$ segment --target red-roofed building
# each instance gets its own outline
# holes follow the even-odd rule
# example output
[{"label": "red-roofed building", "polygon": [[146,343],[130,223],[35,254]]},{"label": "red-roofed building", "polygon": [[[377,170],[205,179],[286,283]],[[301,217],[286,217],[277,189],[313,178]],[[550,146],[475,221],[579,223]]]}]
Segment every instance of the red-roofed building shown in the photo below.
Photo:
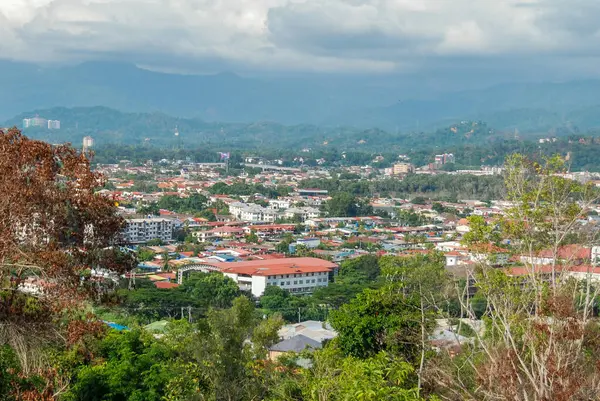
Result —
[{"label": "red-roofed building", "polygon": [[329,261],[317,258],[304,257],[302,258],[283,258],[226,263],[208,263],[213,267],[217,268],[225,275],[237,282],[241,289],[251,291],[253,295],[258,297],[263,294],[267,286],[278,286],[294,293],[302,294],[311,293],[317,288],[327,286],[329,282],[337,272],[338,265]]}]

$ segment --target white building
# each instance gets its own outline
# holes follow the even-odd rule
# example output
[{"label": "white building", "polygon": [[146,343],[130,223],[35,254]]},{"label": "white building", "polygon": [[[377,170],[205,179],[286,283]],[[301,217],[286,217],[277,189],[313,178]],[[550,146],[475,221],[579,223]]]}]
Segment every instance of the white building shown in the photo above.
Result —
[{"label": "white building", "polygon": [[596,266],[600,265],[600,246],[593,246],[591,249],[591,263],[595,266]]},{"label": "white building", "polygon": [[261,260],[225,263],[211,263],[212,266],[216,267],[225,275],[233,279],[239,286],[243,290],[251,291],[254,296],[259,297],[263,294],[267,286],[277,286],[285,289],[294,294],[305,294],[312,293],[315,289],[327,286],[330,280],[337,271],[339,265],[322,259],[304,257],[306,258],[292,258]]},{"label": "white building", "polygon": [[274,209],[287,209],[291,207],[291,203],[292,203],[290,199],[273,199],[269,200],[269,207],[273,208]]},{"label": "white building", "polygon": [[279,215],[276,209],[266,208],[256,204],[248,204],[241,202],[233,202],[229,207],[230,214],[239,220],[251,222],[275,222]]},{"label": "white building", "polygon": [[86,150],[94,146],[94,140],[91,136],[87,136],[83,138],[83,149]]},{"label": "white building", "polygon": [[173,233],[174,223],[171,219],[155,217],[149,217],[147,218],[135,218],[126,220],[127,223],[123,233],[125,241],[129,243],[144,243],[154,239],[159,239],[165,242],[173,241]]},{"label": "white building", "polygon": [[48,129],[60,129],[61,125],[59,120],[48,120],[47,125]]},{"label": "white building", "polygon": [[23,128],[38,127],[46,127],[47,125],[47,120],[38,116],[31,118],[24,118],[22,124],[23,124]]},{"label": "white building", "polygon": [[319,217],[320,213],[319,209],[306,206],[308,207],[295,207],[287,209],[283,212],[282,217],[289,219],[291,219],[296,216],[300,216],[301,220],[304,221],[311,219],[315,219]]}]

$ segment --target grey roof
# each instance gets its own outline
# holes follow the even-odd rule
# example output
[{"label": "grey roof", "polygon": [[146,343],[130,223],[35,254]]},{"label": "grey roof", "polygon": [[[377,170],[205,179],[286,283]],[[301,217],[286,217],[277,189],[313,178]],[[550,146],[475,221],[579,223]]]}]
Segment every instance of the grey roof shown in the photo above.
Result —
[{"label": "grey roof", "polygon": [[300,352],[306,349],[306,348],[319,349],[322,347],[320,342],[314,340],[301,334],[282,341],[274,345],[270,349],[271,351],[288,352]]}]

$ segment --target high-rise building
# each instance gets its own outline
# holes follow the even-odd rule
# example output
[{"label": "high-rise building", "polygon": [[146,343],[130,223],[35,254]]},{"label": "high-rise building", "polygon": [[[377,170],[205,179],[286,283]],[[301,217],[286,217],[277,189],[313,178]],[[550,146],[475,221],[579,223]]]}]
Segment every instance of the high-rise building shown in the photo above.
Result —
[{"label": "high-rise building", "polygon": [[159,239],[165,242],[169,242],[173,240],[173,230],[174,226],[173,221],[169,219],[149,216],[144,218],[138,218],[126,219],[126,225],[122,233],[126,242],[134,244],[135,243],[143,243],[155,239]]},{"label": "high-rise building", "polygon": [[47,127],[48,125],[48,120],[38,117],[40,116],[36,116],[32,118],[27,118],[23,119],[23,128],[38,127]]},{"label": "high-rise building", "polygon": [[434,164],[438,166],[441,166],[448,163],[455,163],[455,156],[451,153],[443,153],[445,154],[435,155]]},{"label": "high-rise building", "polygon": [[58,120],[48,120],[47,125],[48,129],[60,129],[60,121]]},{"label": "high-rise building", "polygon": [[94,140],[91,136],[87,136],[83,138],[83,150],[85,151],[94,146]]}]

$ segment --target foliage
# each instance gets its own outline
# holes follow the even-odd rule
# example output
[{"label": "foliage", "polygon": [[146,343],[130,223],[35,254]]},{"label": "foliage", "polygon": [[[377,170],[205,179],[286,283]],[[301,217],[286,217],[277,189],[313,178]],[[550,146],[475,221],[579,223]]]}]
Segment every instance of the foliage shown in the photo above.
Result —
[{"label": "foliage", "polygon": [[192,308],[192,316],[197,317],[203,316],[210,307],[225,308],[231,306],[232,301],[241,294],[237,285],[232,279],[217,273],[200,273],[189,278],[181,286],[170,289],[158,289],[153,286],[146,286],[132,290],[120,290],[119,294],[122,298],[121,309],[129,314],[134,314],[146,322],[156,319],[182,317],[181,313],[182,307],[186,317],[188,313],[188,308]]},{"label": "foliage", "polygon": [[350,193],[345,192],[341,192],[332,196],[332,197],[326,204],[326,210],[329,216],[340,217],[350,217],[370,215],[373,213],[372,207],[366,202],[358,199]]},{"label": "foliage", "polygon": [[[62,318],[64,323],[81,305],[81,301],[88,298],[100,299],[110,284],[92,278],[91,270],[100,266],[114,274],[120,274],[134,268],[134,258],[121,252],[118,246],[120,232],[125,221],[118,215],[113,201],[97,193],[104,183],[103,177],[90,170],[89,159],[69,145],[54,145],[29,139],[14,128],[0,135],[0,211],[3,217],[0,224],[0,344],[10,344],[17,352],[24,370],[38,367],[40,353],[32,351],[43,346],[49,341],[61,341],[64,325],[55,325],[57,319]],[[39,287],[40,292],[26,293],[18,288],[29,278]]]},{"label": "foliage", "polygon": [[400,360],[389,354],[379,353],[369,358],[363,359],[352,357],[345,357],[337,348],[329,347],[324,350],[315,352],[313,359],[313,367],[304,371],[303,376],[295,387],[288,382],[282,382],[287,385],[275,390],[277,397],[271,400],[284,399],[310,401],[336,401],[349,400],[372,401],[384,400],[397,401],[418,401],[420,398],[412,380],[414,370],[409,364]]}]

